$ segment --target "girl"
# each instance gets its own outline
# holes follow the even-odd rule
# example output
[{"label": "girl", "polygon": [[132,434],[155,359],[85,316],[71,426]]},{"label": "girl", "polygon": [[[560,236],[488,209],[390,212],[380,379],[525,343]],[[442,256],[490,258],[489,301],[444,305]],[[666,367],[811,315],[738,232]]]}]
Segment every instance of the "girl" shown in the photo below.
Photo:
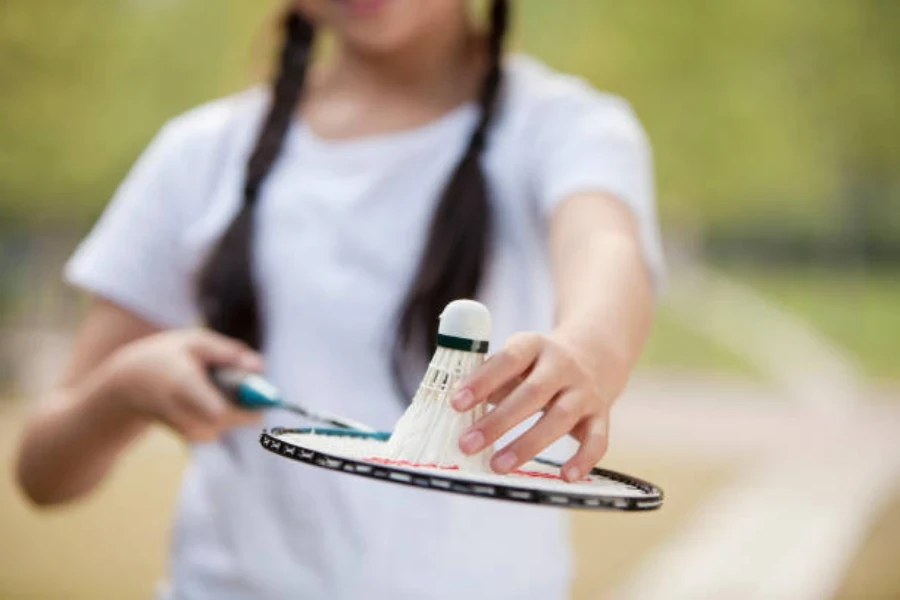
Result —
[{"label": "girl", "polygon": [[[478,295],[493,311],[496,355],[462,387],[453,403],[461,412],[489,400],[497,406],[458,441],[467,453],[497,442],[494,470],[507,473],[568,433],[581,444],[563,470],[569,481],[584,473],[606,450],[608,413],[638,356],[652,317],[651,281],[662,265],[654,212],[650,152],[640,125],[626,103],[522,56],[503,57],[508,2],[493,0],[488,34],[478,32],[466,0],[295,0],[288,9],[280,70],[271,91],[254,90],[201,107],[168,123],[141,158],[67,268],[67,278],[95,297],[62,380],[26,430],[17,467],[22,488],[37,504],[59,504],[85,495],[103,479],[129,445],[156,421],[171,427],[194,445],[173,533],[169,597],[231,599],[322,598],[564,598],[570,577],[569,548],[563,513],[422,492],[299,467],[258,450],[259,426],[298,424],[282,413],[251,415],[229,406],[204,375],[211,364],[260,370],[265,355],[267,375],[289,396],[388,430],[406,407],[395,390],[413,387],[432,348],[439,310],[450,300]],[[331,29],[338,43],[333,62],[311,69],[314,33]]]}]

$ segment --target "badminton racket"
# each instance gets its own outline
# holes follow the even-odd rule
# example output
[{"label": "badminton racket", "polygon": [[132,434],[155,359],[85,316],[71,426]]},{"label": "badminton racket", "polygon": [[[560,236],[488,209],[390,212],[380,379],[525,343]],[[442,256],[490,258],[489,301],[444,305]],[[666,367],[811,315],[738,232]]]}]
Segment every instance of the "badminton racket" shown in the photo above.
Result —
[{"label": "badminton racket", "polygon": [[284,458],[345,473],[398,484],[469,496],[574,509],[637,511],[657,509],[662,505],[663,493],[657,486],[637,478],[605,469],[595,468],[579,482],[569,483],[560,478],[560,463],[537,457],[510,475],[482,473],[388,459],[387,443],[391,433],[378,431],[357,421],[322,411],[315,411],[296,403],[285,400],[275,386],[259,375],[232,369],[213,369],[210,374],[215,386],[235,405],[251,410],[275,408],[287,410],[329,428],[276,428],[261,433],[260,442],[263,448]]}]

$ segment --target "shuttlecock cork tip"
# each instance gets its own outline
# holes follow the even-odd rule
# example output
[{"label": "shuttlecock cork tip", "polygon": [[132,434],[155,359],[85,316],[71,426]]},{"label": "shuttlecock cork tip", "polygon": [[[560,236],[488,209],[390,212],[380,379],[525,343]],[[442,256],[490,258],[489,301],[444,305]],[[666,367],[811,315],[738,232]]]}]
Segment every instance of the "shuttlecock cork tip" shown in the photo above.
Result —
[{"label": "shuttlecock cork tip", "polygon": [[448,304],[440,315],[439,330],[439,335],[478,341],[489,341],[491,333],[491,320],[490,313],[486,306],[474,300],[463,299],[454,301]]}]

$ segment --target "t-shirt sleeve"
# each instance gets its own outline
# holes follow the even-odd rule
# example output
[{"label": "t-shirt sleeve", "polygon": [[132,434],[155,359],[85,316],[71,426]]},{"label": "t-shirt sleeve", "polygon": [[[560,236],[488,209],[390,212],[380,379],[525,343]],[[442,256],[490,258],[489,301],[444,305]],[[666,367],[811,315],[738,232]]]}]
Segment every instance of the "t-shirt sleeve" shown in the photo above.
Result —
[{"label": "t-shirt sleeve", "polygon": [[537,197],[542,213],[549,216],[561,202],[578,193],[599,192],[609,194],[621,201],[630,209],[637,223],[644,259],[657,291],[662,286],[665,273],[664,259],[655,203],[655,189],[652,153],[649,141],[639,120],[627,102],[617,97],[601,94],[585,87],[573,85],[568,91],[549,106],[542,118],[541,132],[536,138],[535,173]]},{"label": "t-shirt sleeve", "polygon": [[75,286],[111,301],[160,327],[171,328],[187,326],[195,322],[196,314],[192,285],[192,278],[183,247],[182,235],[186,189],[182,182],[184,171],[184,142],[176,127],[166,125],[138,160],[116,192],[112,200],[89,235],[79,246],[65,268],[64,278]]}]

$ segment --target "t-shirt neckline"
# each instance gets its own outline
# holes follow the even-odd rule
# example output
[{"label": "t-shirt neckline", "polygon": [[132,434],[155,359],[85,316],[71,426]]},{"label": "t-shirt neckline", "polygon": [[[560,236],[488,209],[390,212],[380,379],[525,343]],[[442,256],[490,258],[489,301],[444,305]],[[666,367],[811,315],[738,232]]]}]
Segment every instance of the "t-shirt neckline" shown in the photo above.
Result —
[{"label": "t-shirt neckline", "polygon": [[394,148],[407,144],[415,144],[449,127],[458,125],[460,121],[465,122],[479,113],[479,107],[475,101],[467,101],[424,124],[382,133],[368,134],[350,138],[330,139],[316,134],[301,117],[293,118],[289,135],[291,143],[312,146],[319,152],[338,155],[364,153],[387,147]]}]

